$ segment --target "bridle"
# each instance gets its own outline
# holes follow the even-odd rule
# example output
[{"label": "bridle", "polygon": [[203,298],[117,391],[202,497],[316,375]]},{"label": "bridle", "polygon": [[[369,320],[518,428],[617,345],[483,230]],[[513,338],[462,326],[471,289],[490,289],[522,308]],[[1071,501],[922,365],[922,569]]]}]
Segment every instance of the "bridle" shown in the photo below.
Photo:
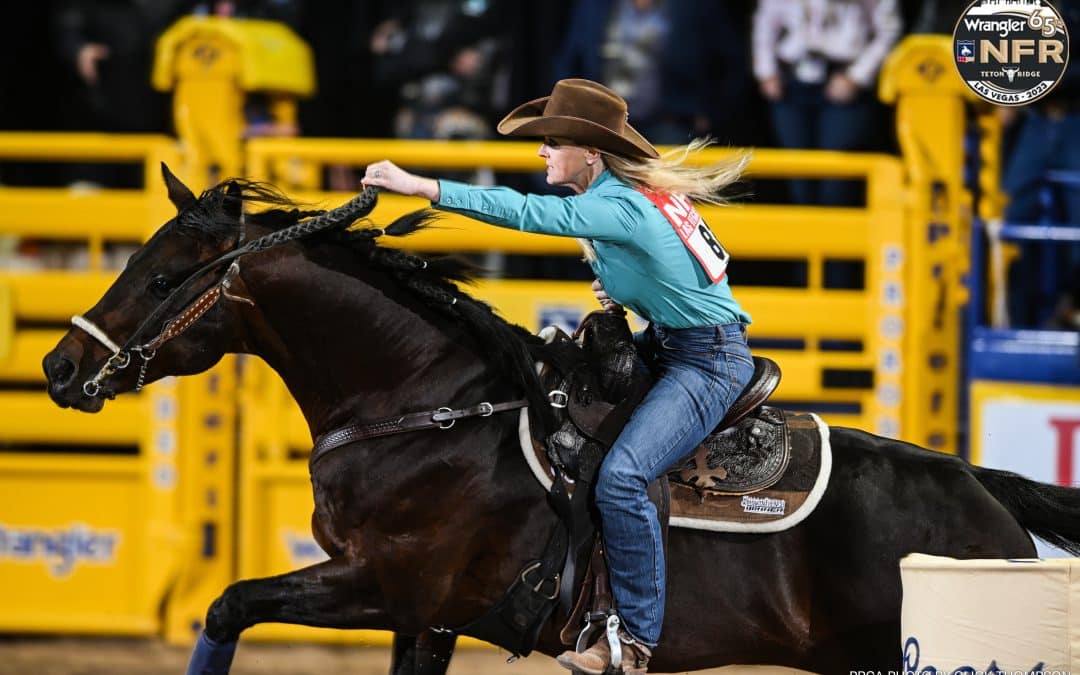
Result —
[{"label": "bridle", "polygon": [[71,318],[72,325],[82,329],[103,344],[112,354],[95,376],[83,384],[83,393],[90,397],[97,397],[102,391],[101,382],[110,376],[130,365],[132,354],[140,357],[141,363],[134,392],[140,392],[145,383],[145,376],[149,363],[165,343],[181,334],[217,303],[222,295],[226,295],[232,273],[240,271],[235,260],[229,270],[220,282],[206,291],[174,318],[165,323],[160,333],[145,344],[121,348],[100,328],[82,315],[76,315]]},{"label": "bridle", "polygon": [[[348,226],[372,210],[377,199],[378,188],[370,187],[344,205],[303,222],[266,235],[219,256],[190,275],[162,301],[140,325],[121,347],[102,329],[83,315],[76,315],[71,318],[72,325],[84,331],[108,349],[112,353],[94,377],[83,384],[83,393],[92,399],[104,393],[111,399],[113,393],[103,388],[103,383],[114,374],[127,368],[132,363],[132,354],[142,359],[135,392],[142,390],[149,363],[163,345],[183,333],[216,304],[222,295],[229,297],[228,289],[232,278],[239,270],[236,260],[243,255],[260,251],[334,227]],[[173,318],[165,322],[156,336],[140,344],[142,336],[161,321],[178,297],[183,297],[200,278],[229,262],[233,263],[220,281],[204,292]]]}]

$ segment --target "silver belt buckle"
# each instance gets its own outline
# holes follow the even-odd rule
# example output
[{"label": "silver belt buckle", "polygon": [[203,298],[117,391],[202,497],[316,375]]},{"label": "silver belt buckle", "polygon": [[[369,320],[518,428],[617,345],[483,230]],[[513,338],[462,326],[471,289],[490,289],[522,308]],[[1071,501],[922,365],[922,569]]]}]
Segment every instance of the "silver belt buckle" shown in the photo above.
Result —
[{"label": "silver belt buckle", "polygon": [[819,57],[811,56],[807,56],[797,62],[794,69],[794,73],[797,80],[804,83],[817,84],[824,82],[827,74],[827,69],[825,60]]}]

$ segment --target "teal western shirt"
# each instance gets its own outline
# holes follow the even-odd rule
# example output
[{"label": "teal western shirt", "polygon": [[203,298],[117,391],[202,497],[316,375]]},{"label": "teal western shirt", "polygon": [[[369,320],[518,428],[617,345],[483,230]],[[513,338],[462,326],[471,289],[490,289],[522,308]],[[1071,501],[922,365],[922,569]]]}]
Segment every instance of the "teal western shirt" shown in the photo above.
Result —
[{"label": "teal western shirt", "polygon": [[651,322],[674,329],[750,321],[750,317],[733,297],[726,277],[712,284],[702,268],[666,218],[644,195],[604,171],[582,195],[564,196],[524,194],[505,187],[485,188],[440,179],[440,197],[433,207],[461,214],[491,224],[527,232],[585,238],[592,241],[598,259],[589,263],[611,298]]}]

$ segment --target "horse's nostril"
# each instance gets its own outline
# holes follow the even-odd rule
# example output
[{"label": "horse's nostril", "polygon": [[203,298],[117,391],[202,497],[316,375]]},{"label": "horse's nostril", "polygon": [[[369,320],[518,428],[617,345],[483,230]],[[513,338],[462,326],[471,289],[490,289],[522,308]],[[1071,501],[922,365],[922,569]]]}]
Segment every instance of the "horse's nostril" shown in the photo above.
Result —
[{"label": "horse's nostril", "polygon": [[47,357],[45,361],[45,373],[50,384],[55,387],[63,387],[69,384],[77,372],[77,368],[74,362],[63,356],[54,354]]}]

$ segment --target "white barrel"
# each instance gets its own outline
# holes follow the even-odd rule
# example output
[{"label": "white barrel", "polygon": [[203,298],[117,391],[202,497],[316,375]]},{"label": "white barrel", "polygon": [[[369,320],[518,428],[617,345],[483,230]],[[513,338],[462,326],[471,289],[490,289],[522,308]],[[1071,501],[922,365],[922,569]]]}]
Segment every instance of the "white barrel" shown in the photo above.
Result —
[{"label": "white barrel", "polygon": [[963,560],[912,553],[901,561],[903,592],[902,627],[903,672],[1041,673],[1045,675],[1080,672],[1080,558],[1041,560]]}]

